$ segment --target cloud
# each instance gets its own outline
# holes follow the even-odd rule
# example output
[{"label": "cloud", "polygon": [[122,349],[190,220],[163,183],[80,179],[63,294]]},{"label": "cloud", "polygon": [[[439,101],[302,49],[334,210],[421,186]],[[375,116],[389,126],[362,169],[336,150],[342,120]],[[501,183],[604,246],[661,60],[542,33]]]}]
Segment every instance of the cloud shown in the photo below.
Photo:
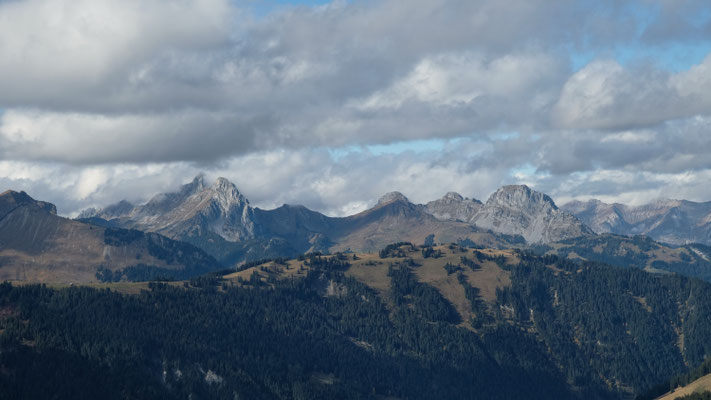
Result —
[{"label": "cloud", "polygon": [[257,115],[243,116],[227,113],[187,110],[164,114],[144,114],[114,115],[48,112],[10,109],[4,113],[0,127],[0,155],[4,159],[48,161],[72,164],[94,164],[122,162],[140,162],[218,160],[225,156],[253,149],[258,146],[260,130],[267,130],[271,123],[268,118]]},{"label": "cloud", "polygon": [[[704,1],[637,1],[421,0],[335,1],[318,7],[278,7],[265,16],[256,16],[230,0],[25,0],[0,2],[0,170],[0,185],[29,189],[71,214],[88,205],[102,205],[126,197],[135,200],[176,187],[200,171],[232,178],[254,203],[268,208],[283,203],[302,203],[337,216],[364,208],[386,191],[397,190],[422,203],[451,190],[484,199],[500,184],[526,182],[561,196],[574,196],[571,187],[583,193],[614,196],[602,188],[614,188],[622,199],[671,189],[700,198],[711,193],[686,181],[687,192],[665,177],[703,177],[711,166],[708,132],[711,110],[711,57],[671,73],[644,57],[707,41],[710,22]],[[366,148],[424,139],[444,144],[430,151],[372,154]],[[588,54],[592,60],[574,71],[572,60]]]},{"label": "cloud", "polygon": [[558,101],[553,111],[553,118],[557,126],[570,129],[597,129],[610,130],[649,126],[653,126],[671,120],[711,114],[711,79],[708,74],[711,69],[711,57],[707,57],[702,63],[680,73],[672,74],[647,67],[627,68],[612,60],[602,60],[592,62],[570,77],[563,87]]},{"label": "cloud", "polygon": [[168,0],[130,0],[122,1],[100,0],[26,0],[0,3],[0,84],[4,88],[0,94],[0,103],[8,107],[42,107],[58,109],[75,108],[94,109],[97,103],[122,102],[121,95],[141,90],[142,76],[155,59],[185,52],[200,52],[225,43],[229,40],[232,9],[228,0],[202,0],[190,1]]}]

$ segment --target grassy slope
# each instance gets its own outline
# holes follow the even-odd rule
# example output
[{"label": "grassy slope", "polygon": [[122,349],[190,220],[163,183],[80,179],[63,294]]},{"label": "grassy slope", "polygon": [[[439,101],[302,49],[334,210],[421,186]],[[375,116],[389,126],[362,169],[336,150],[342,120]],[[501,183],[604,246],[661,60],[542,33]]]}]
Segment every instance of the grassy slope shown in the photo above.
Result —
[{"label": "grassy slope", "polygon": [[[418,266],[413,269],[419,281],[432,285],[440,291],[444,297],[452,303],[462,317],[462,321],[468,321],[471,314],[471,304],[465,296],[464,289],[457,279],[456,273],[448,275],[444,267],[446,263],[460,264],[460,257],[465,256],[475,261],[482,268],[475,271],[462,265],[462,273],[467,277],[470,284],[480,290],[480,295],[485,301],[494,303],[496,296],[496,289],[510,285],[510,273],[502,269],[492,261],[477,262],[473,249],[461,249],[458,245],[451,249],[446,245],[433,247],[443,253],[441,258],[424,258],[420,250],[413,251],[407,246],[400,247]],[[353,254],[347,254],[348,261],[352,265],[345,273],[377,291],[386,299],[390,289],[390,279],[387,275],[389,264],[402,262],[406,258],[380,258],[378,254],[356,254],[357,260],[352,260]],[[271,262],[225,276],[225,278],[235,283],[241,278],[248,281],[255,271],[264,281],[270,275],[280,279],[304,276],[309,267],[299,260],[289,260],[285,266]],[[503,254],[513,264],[518,263],[512,251],[498,250],[482,250],[483,253],[494,256]]]},{"label": "grassy slope", "polygon": [[96,274],[100,266],[113,271],[139,265],[148,265],[169,270],[183,270],[189,263],[206,270],[219,268],[215,260],[191,246],[170,240],[155,234],[145,234],[136,232],[130,240],[121,241],[107,241],[107,229],[110,233],[119,231],[80,222],[57,216],[32,205],[26,205],[17,208],[4,216],[0,224],[0,280],[40,283],[83,284],[97,282]]},{"label": "grassy slope", "polygon": [[679,398],[690,394],[703,392],[707,391],[711,391],[711,374],[702,377],[683,387],[678,388],[672,392],[665,395],[657,399],[659,400],[671,400]]},{"label": "grassy slope", "polygon": [[[358,253],[355,260],[353,253],[343,254],[351,265],[344,274],[365,284],[377,291],[386,303],[390,303],[390,278],[387,274],[389,265],[412,259],[417,266],[411,269],[419,281],[432,285],[448,300],[453,304],[462,318],[461,326],[467,329],[472,329],[468,322],[472,316],[471,303],[465,296],[464,289],[457,279],[457,273],[448,274],[444,267],[448,263],[456,265],[461,264],[460,257],[465,256],[478,264],[482,268],[473,270],[462,264],[461,273],[465,275],[469,284],[479,289],[481,298],[486,301],[490,309],[495,306],[496,290],[511,285],[510,272],[503,269],[493,261],[478,261],[476,255],[476,250],[447,245],[435,246],[443,255],[438,258],[424,258],[420,249],[413,250],[408,245],[399,247],[405,257],[390,257],[382,258],[377,254]],[[284,279],[293,279],[306,276],[309,267],[304,261],[290,260],[283,263],[269,262],[224,276],[227,285],[240,285],[240,280],[249,281],[253,274],[257,274],[265,283],[269,278]],[[665,400],[672,399],[700,390],[711,389],[711,376],[706,376],[681,389],[661,398]],[[117,283],[111,284],[90,285],[96,287],[109,288],[123,293],[134,294],[147,287],[147,283]],[[519,261],[515,252],[510,250],[500,250],[486,249],[478,251],[490,256],[503,255],[514,270]],[[635,298],[639,303],[646,307],[646,298]],[[567,273],[552,266],[547,267],[557,273]],[[172,282],[169,284],[182,286],[183,282]],[[323,257],[337,257],[335,254]]]}]

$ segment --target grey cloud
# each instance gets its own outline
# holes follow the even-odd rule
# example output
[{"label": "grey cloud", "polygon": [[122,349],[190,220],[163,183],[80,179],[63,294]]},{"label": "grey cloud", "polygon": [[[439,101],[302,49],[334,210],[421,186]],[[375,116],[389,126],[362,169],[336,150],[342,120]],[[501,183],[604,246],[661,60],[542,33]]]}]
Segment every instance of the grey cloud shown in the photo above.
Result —
[{"label": "grey cloud", "polygon": [[[711,58],[685,72],[673,73],[634,63],[626,66],[599,58],[577,72],[570,69],[570,50],[601,53],[641,40],[660,46],[692,43],[708,28],[707,22],[686,23],[704,2],[605,1],[396,0],[336,2],[324,6],[288,8],[258,20],[226,0],[158,0],[117,2],[105,0],[27,0],[0,3],[0,87],[0,166],[0,184],[32,188],[70,213],[88,205],[100,205],[127,197],[136,198],[171,189],[201,170],[233,179],[254,203],[268,208],[281,202],[299,203],[337,215],[364,208],[385,191],[400,190],[416,201],[427,201],[453,190],[484,199],[501,184],[527,181],[560,196],[572,196],[569,186],[593,194],[612,188],[629,196],[675,188],[665,177],[686,173],[701,178],[710,167],[708,129],[711,110]],[[325,149],[432,138],[460,138],[441,151],[392,155],[355,154],[334,160]],[[650,25],[633,10],[636,6],[664,9]],[[636,170],[650,170],[647,188],[625,180]],[[520,168],[537,171],[529,176],[513,177],[511,172]],[[689,193],[695,196],[711,195],[698,187]],[[621,171],[617,185],[613,176],[604,171]],[[491,139],[497,134],[518,134],[505,139]]]},{"label": "grey cloud", "polygon": [[[336,146],[357,143],[382,143],[413,138],[458,136],[500,128],[544,127],[567,73],[567,61],[558,50],[560,41],[579,34],[576,21],[598,6],[578,7],[567,1],[546,2],[546,8],[529,0],[516,2],[447,0],[423,1],[336,2],[319,8],[298,7],[256,21],[225,0],[184,2],[153,0],[138,7],[133,1],[52,2],[45,0],[29,0],[0,6],[1,29],[8,30],[0,42],[0,82],[5,89],[0,95],[0,104],[9,110],[2,121],[4,157],[79,163],[203,160],[212,151],[215,159],[271,148],[291,148],[317,145]],[[414,81],[441,79],[445,92],[431,96],[405,96],[397,106],[365,111],[351,106]],[[37,146],[10,134],[13,113],[33,111],[40,119],[54,119],[58,127],[24,126],[29,135],[41,140],[71,142],[61,128],[70,123],[82,146]],[[117,127],[113,130],[95,126],[98,119]],[[163,148],[153,147],[148,136],[163,142]],[[21,52],[28,55],[18,62]]]},{"label": "grey cloud", "polygon": [[685,171],[697,171],[711,168],[711,159],[708,154],[711,147],[711,138],[708,134],[711,123],[711,117],[693,117],[666,122],[653,128],[645,128],[616,131],[604,131],[586,130],[550,132],[543,136],[539,144],[532,148],[529,156],[537,149],[539,157],[535,161],[540,170],[559,175],[598,169],[635,169],[657,173],[679,173]]},{"label": "grey cloud", "polygon": [[44,161],[48,160],[72,164],[91,164],[125,162],[159,162],[189,160],[215,160],[261,147],[261,133],[273,130],[274,123],[267,116],[253,115],[243,117],[230,114],[189,110],[168,114],[108,115],[53,113],[22,110],[9,110],[4,113],[0,127],[0,155],[3,159]]},{"label": "grey cloud", "polygon": [[229,39],[232,8],[227,0],[202,0],[187,2],[172,0],[124,1],[118,2],[106,0],[26,0],[0,4],[0,73],[3,90],[0,96],[0,103],[7,107],[92,108],[94,103],[104,103],[127,86],[139,87],[141,76],[151,59],[172,53],[197,52],[222,45]]}]

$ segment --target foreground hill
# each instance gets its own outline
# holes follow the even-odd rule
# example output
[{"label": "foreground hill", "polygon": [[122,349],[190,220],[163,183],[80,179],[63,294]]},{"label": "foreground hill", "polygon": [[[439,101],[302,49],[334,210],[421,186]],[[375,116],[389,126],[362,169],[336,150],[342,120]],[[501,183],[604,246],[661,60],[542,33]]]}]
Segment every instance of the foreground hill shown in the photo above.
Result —
[{"label": "foreground hill", "polygon": [[195,247],[169,239],[158,234],[100,227],[57,216],[55,207],[48,203],[34,200],[24,192],[8,191],[0,194],[0,280],[9,280],[29,282],[64,283],[82,283],[95,282],[103,278],[107,280],[144,280],[159,276],[185,278],[218,269],[219,265],[214,259]]},{"label": "foreground hill", "polygon": [[675,245],[684,245],[690,243],[699,243],[711,245],[711,202],[700,203],[684,200],[672,200],[666,199],[639,206],[629,206],[622,204],[607,204],[595,199],[586,202],[574,201],[566,204],[561,207],[582,220],[597,233],[611,233],[625,235],[646,235],[658,241]]},{"label": "foreground hill", "polygon": [[701,363],[711,352],[711,285],[697,280],[595,264],[575,263],[552,256],[540,257],[519,251],[465,248],[455,245],[430,247],[403,243],[385,247],[377,254],[310,255],[249,266],[228,275],[208,275],[182,283],[150,283],[150,290],[134,296],[76,287],[56,291],[36,286],[0,286],[0,390],[12,397],[192,398],[399,398],[420,399],[443,398],[564,398],[603,399],[630,398]]},{"label": "foreground hill", "polygon": [[[484,334],[494,326],[511,325],[529,333],[525,336],[544,345],[545,357],[559,367],[573,387],[612,391],[620,395],[643,392],[664,377],[671,377],[701,363],[711,352],[708,340],[711,334],[711,325],[705,316],[711,311],[711,285],[674,275],[650,274],[638,269],[609,267],[603,264],[576,263],[554,256],[537,257],[520,251],[502,250],[473,250],[454,245],[431,247],[405,245],[386,248],[378,254],[350,256],[307,257],[302,260],[280,261],[254,266],[224,277],[242,285],[306,276],[314,269],[324,268],[331,259],[331,268],[341,268],[343,274],[369,286],[393,307],[399,303],[395,279],[402,279],[397,271],[407,270],[416,281],[435,288],[456,312],[455,316],[442,305],[434,312],[416,301],[409,300],[402,303],[430,319],[441,320]],[[336,282],[328,281],[320,285],[323,294],[338,295],[343,290]]]}]

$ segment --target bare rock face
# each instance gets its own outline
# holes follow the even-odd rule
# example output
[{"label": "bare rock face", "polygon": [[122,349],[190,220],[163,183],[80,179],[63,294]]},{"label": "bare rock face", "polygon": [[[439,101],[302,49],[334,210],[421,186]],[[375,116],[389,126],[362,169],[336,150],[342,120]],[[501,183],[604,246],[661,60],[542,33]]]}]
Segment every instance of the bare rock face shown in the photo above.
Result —
[{"label": "bare rock face", "polygon": [[409,203],[408,198],[401,193],[396,191],[395,191],[384,194],[378,201],[375,207],[381,206],[390,203],[397,201]]},{"label": "bare rock face", "polygon": [[181,239],[191,236],[197,236],[210,232],[232,242],[250,239],[255,237],[254,211],[247,200],[230,181],[224,178],[219,178],[210,186],[206,185],[203,175],[199,175],[192,182],[182,186],[178,192],[157,195],[144,205],[134,206],[124,201],[95,212],[88,211],[81,214],[83,218],[95,217],[111,220],[117,220],[117,225],[141,230],[161,233],[169,237]]},{"label": "bare rock face", "polygon": [[455,192],[449,192],[443,198],[429,202],[425,206],[426,212],[441,220],[455,220],[465,222],[472,222],[474,217],[481,208],[482,204],[479,200],[466,198]]},{"label": "bare rock face", "polygon": [[503,186],[490,197],[473,218],[472,223],[481,228],[489,229],[498,233],[522,235],[528,243],[547,243],[594,233],[574,216],[562,210],[558,209],[550,197],[542,193],[534,191],[523,185]]},{"label": "bare rock face", "polygon": [[611,233],[623,235],[645,235],[662,242],[679,245],[695,242],[706,244],[711,244],[711,202],[700,203],[683,200],[676,200],[662,199],[640,206],[629,206],[621,204],[607,204],[597,200],[590,200],[586,202],[575,201],[565,204],[563,208],[575,215],[586,223],[597,233]]},{"label": "bare rock face", "polygon": [[617,204],[607,204],[597,200],[591,200],[586,202],[574,201],[565,204],[562,208],[575,216],[588,225],[591,229],[597,233],[617,233],[628,230],[629,226],[624,217],[624,206]]}]

